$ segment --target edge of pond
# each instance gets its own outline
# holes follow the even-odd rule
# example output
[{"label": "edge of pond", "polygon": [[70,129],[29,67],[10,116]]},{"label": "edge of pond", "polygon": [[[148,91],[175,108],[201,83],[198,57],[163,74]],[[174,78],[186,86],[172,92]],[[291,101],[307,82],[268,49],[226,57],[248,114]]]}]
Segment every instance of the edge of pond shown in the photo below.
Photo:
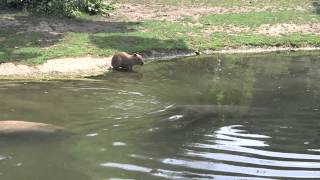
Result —
[{"label": "edge of pond", "polygon": [[[53,59],[49,60],[43,64],[37,65],[36,66],[21,64],[12,62],[6,63],[0,63],[0,80],[22,80],[44,81],[53,80],[86,80],[91,77],[108,73],[111,69],[111,57],[104,57],[86,56],[84,57],[72,57]],[[147,63],[162,60],[170,60],[178,58],[202,55],[229,54],[261,54],[279,52],[289,52],[304,51],[308,52],[313,51],[320,51],[320,47],[303,47],[299,48],[289,47],[255,47],[246,46],[239,48],[225,48],[218,50],[206,50],[202,51],[177,49],[157,51],[155,50],[141,53],[145,59]]]}]

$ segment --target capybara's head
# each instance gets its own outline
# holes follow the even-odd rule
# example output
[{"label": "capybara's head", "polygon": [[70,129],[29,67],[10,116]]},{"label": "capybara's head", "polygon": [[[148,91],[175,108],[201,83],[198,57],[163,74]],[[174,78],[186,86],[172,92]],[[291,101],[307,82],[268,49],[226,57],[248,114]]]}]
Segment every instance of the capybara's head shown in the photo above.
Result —
[{"label": "capybara's head", "polygon": [[143,57],[139,54],[138,53],[134,53],[133,55],[135,63],[141,65],[145,64],[144,63]]}]

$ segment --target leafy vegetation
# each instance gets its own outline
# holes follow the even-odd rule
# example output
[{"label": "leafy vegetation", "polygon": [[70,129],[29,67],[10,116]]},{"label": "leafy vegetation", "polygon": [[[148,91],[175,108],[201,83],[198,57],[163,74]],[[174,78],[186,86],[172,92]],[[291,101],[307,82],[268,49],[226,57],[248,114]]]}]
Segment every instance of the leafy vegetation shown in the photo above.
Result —
[{"label": "leafy vegetation", "polygon": [[102,14],[106,12],[107,10],[111,9],[111,7],[103,3],[103,0],[2,0],[2,4],[3,4],[8,7],[19,9],[25,9],[34,13],[37,13],[51,15],[57,15],[61,16],[61,15],[69,17],[75,17],[79,15],[84,12],[90,14]]}]

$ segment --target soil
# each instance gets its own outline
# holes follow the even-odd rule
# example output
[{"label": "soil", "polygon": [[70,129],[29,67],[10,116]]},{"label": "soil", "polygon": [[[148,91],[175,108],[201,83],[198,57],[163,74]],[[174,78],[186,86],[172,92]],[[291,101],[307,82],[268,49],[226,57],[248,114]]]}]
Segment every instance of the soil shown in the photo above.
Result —
[{"label": "soil", "polygon": [[[95,76],[103,74],[111,70],[111,57],[93,57],[87,56],[89,57],[66,58],[54,59],[50,60],[45,63],[41,65],[33,66],[10,63],[4,63],[0,64],[0,79],[19,79],[24,80],[29,79],[33,80],[34,79],[46,80],[51,79],[71,79],[86,77]],[[320,47],[306,47],[302,48],[282,47],[244,47],[236,49],[226,48],[218,51],[214,50],[208,50],[200,52],[197,52],[190,50],[171,52],[169,56],[163,52],[150,52],[150,54],[146,54],[143,56],[148,57],[149,62],[155,59],[163,59],[167,60],[179,57],[190,56],[198,54],[234,54],[257,53],[279,52],[282,51],[319,51]]]},{"label": "soil", "polygon": [[285,24],[274,24],[272,25],[268,24],[264,24],[254,29],[252,29],[248,27],[243,27],[231,25],[221,26],[213,26],[207,27],[202,30],[202,35],[207,36],[215,32],[225,32],[230,34],[243,33],[252,33],[265,35],[270,36],[279,36],[285,34],[294,33],[315,34],[319,35],[320,33],[320,23],[302,24],[289,24],[283,23]]},{"label": "soil", "polygon": [[255,30],[256,33],[272,36],[278,36],[282,34],[293,33],[307,33],[320,34],[320,23],[315,23],[311,24],[278,24],[272,25],[266,24],[262,25]]},{"label": "soil", "polygon": [[97,75],[102,74],[108,71],[111,67],[111,57],[91,57],[87,57],[71,58],[66,58],[54,59],[50,60],[43,64],[35,66],[26,65],[11,63],[4,63],[0,64],[0,78],[5,79],[13,77],[20,79],[28,79],[39,78],[44,77],[44,79],[51,78],[56,78],[79,77],[84,77]]},{"label": "soil", "polygon": [[[130,21],[137,21],[154,19],[158,20],[175,21],[185,17],[192,17],[193,20],[197,20],[200,17],[205,15],[214,14],[239,13],[258,12],[274,12],[280,10],[279,7],[268,6],[262,7],[218,7],[198,6],[194,7],[182,6],[174,6],[148,5],[134,4],[136,5],[130,4],[119,4],[117,10],[116,14],[126,17]],[[294,10],[305,11],[302,7],[299,7]],[[287,8],[287,10],[291,10],[291,8]],[[280,9],[283,10],[285,9]]]}]

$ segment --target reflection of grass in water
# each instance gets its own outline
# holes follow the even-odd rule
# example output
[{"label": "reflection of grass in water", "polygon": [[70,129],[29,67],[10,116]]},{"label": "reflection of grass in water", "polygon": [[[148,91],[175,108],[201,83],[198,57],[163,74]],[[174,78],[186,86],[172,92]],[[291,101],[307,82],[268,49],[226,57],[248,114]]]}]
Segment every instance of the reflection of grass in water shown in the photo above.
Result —
[{"label": "reflection of grass in water", "polygon": [[[298,144],[305,142],[305,137],[317,137],[317,128],[309,128],[318,119],[313,116],[310,123],[305,124],[309,119],[305,117],[290,118],[286,115],[283,107],[295,108],[300,109],[304,107],[311,110],[318,102],[315,98],[317,94],[317,89],[310,89],[310,95],[306,96],[299,91],[295,91],[286,98],[280,94],[275,85],[287,80],[283,78],[291,58],[284,58],[283,54],[277,57],[268,55],[263,59],[256,57],[249,59],[237,56],[229,56],[225,57],[219,55],[202,58],[172,61],[164,63],[160,62],[146,65],[143,70],[144,78],[131,81],[131,77],[127,77],[122,73],[117,73],[114,78],[112,73],[106,81],[61,82],[43,86],[21,85],[21,91],[14,91],[13,88],[3,93],[2,101],[22,100],[37,101],[38,105],[33,111],[25,107],[35,106],[21,101],[21,108],[17,108],[15,102],[15,112],[10,112],[11,106],[1,106],[3,118],[9,112],[17,117],[26,116],[36,119],[43,119],[50,118],[52,122],[58,121],[70,124],[72,128],[79,128],[79,133],[69,145],[60,148],[47,146],[30,146],[30,151],[16,147],[15,151],[9,150],[15,154],[15,159],[21,159],[32,163],[33,170],[41,170],[42,177],[48,176],[47,170],[53,172],[59,171],[62,180],[66,178],[66,173],[70,173],[70,179],[90,179],[99,179],[115,177],[128,178],[137,177],[146,178],[146,174],[125,171],[113,168],[106,168],[98,165],[109,162],[138,165],[146,167],[179,170],[172,166],[168,167],[156,160],[166,157],[180,158],[182,150],[190,143],[204,142],[204,135],[211,134],[218,129],[227,125],[249,123],[243,129],[253,133],[263,132],[264,135],[274,134],[274,130],[284,125],[291,126],[300,130],[298,134]],[[214,98],[217,92],[225,92],[222,103],[238,105],[245,105],[254,98],[256,104],[249,104],[263,106],[270,102],[270,107],[276,106],[281,116],[276,118],[263,116],[254,112],[258,117],[241,119],[237,118],[242,113],[235,113],[235,118],[228,118],[212,116],[211,105],[215,105]],[[313,65],[315,72],[302,79],[292,78],[294,82],[290,82],[284,92],[285,94],[298,87],[305,91],[307,87],[318,84],[318,74],[317,67],[319,63],[315,60]],[[130,112],[126,111],[129,115],[128,119],[117,120],[113,118],[125,115],[123,111],[110,108],[113,103],[121,103],[128,100],[132,100],[144,104],[144,108],[134,109]],[[158,110],[174,103],[178,105],[183,104],[194,106],[201,104],[199,113],[194,113],[186,108],[179,110],[173,108],[159,115],[155,114],[151,115],[147,113],[154,109]],[[289,152],[302,152],[304,147],[298,146],[295,138],[285,146],[280,146]],[[116,91],[104,90],[103,87],[114,89],[142,92],[145,96],[118,95]],[[182,121],[168,121],[169,117],[179,114],[184,110],[191,115],[178,119]],[[211,88],[218,89],[210,94],[206,94],[206,88],[216,77],[220,77]],[[8,177],[27,175],[31,168],[22,168],[26,173],[9,174]],[[124,147],[111,146],[116,141],[124,142],[128,145]],[[161,103],[153,104],[147,101],[149,97],[153,97]],[[222,71],[215,72],[218,59],[222,61],[220,66]],[[134,158],[131,154],[140,155],[147,158],[143,159]],[[95,132],[99,135],[90,137],[84,135]],[[267,144],[275,144],[279,141],[270,139]],[[281,136],[285,138],[288,131],[283,130]],[[293,101],[292,97],[300,98],[304,101]],[[26,152],[32,154],[36,156],[25,156]],[[275,97],[279,98],[277,103],[273,102]],[[43,91],[53,89],[44,95]],[[89,88],[85,90],[78,90],[82,87]],[[309,84],[303,84],[300,80],[305,81]],[[247,89],[252,96],[246,94]],[[133,118],[144,114],[141,118]],[[255,77],[258,81],[252,82]],[[104,106],[105,109],[96,109]],[[112,126],[119,123],[121,126]],[[305,126],[307,129],[298,129]],[[156,131],[147,131],[152,128]],[[51,177],[57,178],[53,173]],[[265,68],[269,71],[261,71]],[[206,108],[209,114],[204,111]],[[75,177],[78,173],[79,178]]]},{"label": "reflection of grass in water", "polygon": [[[249,62],[243,62],[242,59],[235,56],[212,56],[208,57],[190,58],[167,62],[168,63],[158,63],[150,64],[147,69],[142,69],[144,74],[151,74],[147,78],[151,77],[155,79],[166,79],[166,87],[161,87],[162,91],[160,92],[161,98],[168,101],[172,101],[178,104],[185,104],[191,101],[191,102],[195,104],[238,105],[242,105],[244,106],[250,103],[252,96],[252,90],[255,80],[253,77],[252,67],[249,66]],[[156,86],[162,86],[161,83]],[[180,93],[182,89],[184,93]]]}]

